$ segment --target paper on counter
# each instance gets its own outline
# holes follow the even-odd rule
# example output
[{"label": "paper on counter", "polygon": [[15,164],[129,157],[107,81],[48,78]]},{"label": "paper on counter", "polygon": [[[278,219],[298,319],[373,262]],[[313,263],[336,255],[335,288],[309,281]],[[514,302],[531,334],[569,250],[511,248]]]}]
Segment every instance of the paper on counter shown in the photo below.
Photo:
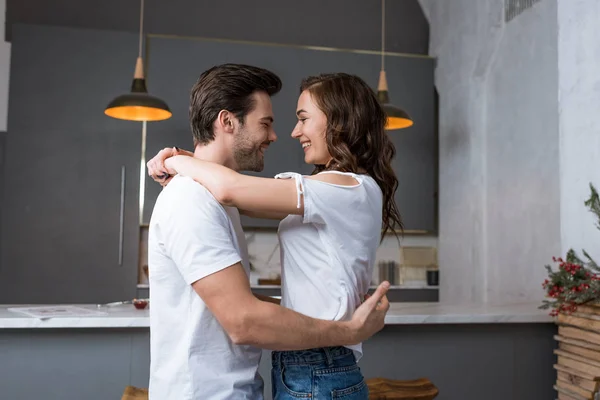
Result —
[{"label": "paper on counter", "polygon": [[25,314],[35,318],[46,319],[59,317],[79,317],[102,316],[108,314],[105,312],[74,306],[39,306],[37,307],[24,307],[8,308],[8,311]]}]

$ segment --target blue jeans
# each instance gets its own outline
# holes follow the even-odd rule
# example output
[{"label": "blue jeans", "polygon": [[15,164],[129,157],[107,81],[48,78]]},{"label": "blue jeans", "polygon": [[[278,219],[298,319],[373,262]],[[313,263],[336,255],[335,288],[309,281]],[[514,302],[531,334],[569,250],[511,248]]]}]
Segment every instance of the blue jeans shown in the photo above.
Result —
[{"label": "blue jeans", "polygon": [[325,348],[297,351],[272,351],[272,388],[273,400],[281,400],[307,398],[316,400],[327,399],[362,400],[368,399],[368,388],[361,371],[357,364],[352,350],[342,347],[330,347]]}]

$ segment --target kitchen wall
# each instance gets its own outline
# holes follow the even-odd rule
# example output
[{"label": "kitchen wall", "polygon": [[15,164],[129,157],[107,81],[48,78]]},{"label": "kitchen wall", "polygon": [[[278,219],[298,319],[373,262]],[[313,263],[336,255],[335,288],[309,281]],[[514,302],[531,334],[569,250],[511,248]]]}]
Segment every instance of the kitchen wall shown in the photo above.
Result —
[{"label": "kitchen wall", "polygon": [[545,276],[544,265],[561,251],[560,173],[558,105],[557,2],[542,0],[507,23],[504,19],[504,2],[496,0],[459,0],[451,1],[421,0],[431,25],[430,55],[437,57],[436,85],[440,94],[440,136],[439,261],[444,270],[439,299],[446,302],[508,302],[538,300],[542,297],[541,283]]},{"label": "kitchen wall", "polygon": [[[145,19],[145,31],[154,34],[207,37],[290,44],[373,50],[380,50],[381,2],[357,0],[333,0],[324,3],[320,0],[310,0],[300,3],[293,3],[270,0],[262,2],[260,7],[244,0],[199,3],[191,0],[146,0]],[[43,0],[0,0],[1,5],[0,14],[4,20],[4,6],[6,2],[6,36],[10,40],[11,26],[15,23],[37,24],[136,32],[139,27],[139,1],[123,2],[119,0],[111,0],[90,4],[74,0],[67,0],[51,4]],[[386,50],[394,52],[427,54],[429,42],[429,26],[417,0],[397,0],[386,2],[387,25],[386,34]],[[279,267],[276,232],[247,231],[250,251],[259,275],[267,276],[276,272]],[[6,125],[6,100],[8,92],[8,70],[10,55],[10,43],[0,42],[0,132]],[[400,260],[398,241],[391,235],[385,239],[378,252],[378,260]],[[437,246],[436,236],[407,236],[402,239],[402,245]],[[143,266],[144,237],[142,233],[141,262]],[[132,51],[132,67],[134,61],[135,47]],[[275,249],[271,262],[266,261]],[[94,7],[93,12],[85,7]]]}]

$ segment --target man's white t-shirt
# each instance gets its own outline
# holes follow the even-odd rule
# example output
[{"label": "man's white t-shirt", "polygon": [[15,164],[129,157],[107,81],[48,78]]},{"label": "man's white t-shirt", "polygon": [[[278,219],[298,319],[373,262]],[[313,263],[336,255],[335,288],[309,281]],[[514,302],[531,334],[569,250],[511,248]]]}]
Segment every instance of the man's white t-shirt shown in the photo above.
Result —
[{"label": "man's white t-shirt", "polygon": [[249,346],[235,345],[191,285],[198,280],[240,262],[249,275],[247,246],[241,226],[237,209],[220,205],[207,189],[188,177],[176,176],[163,190],[156,201],[149,227],[148,254],[150,298],[150,329],[151,357],[149,395],[150,400],[192,400],[263,399],[263,381],[257,372],[262,350]]},{"label": "man's white t-shirt", "polygon": [[[382,191],[374,179],[367,175],[327,171],[320,174],[335,173],[351,176],[358,182],[354,185],[346,186],[310,179],[296,173],[280,173],[276,178],[295,178],[299,196],[303,197],[304,215],[290,215],[280,222],[278,233],[281,251],[282,273],[282,292],[281,305],[300,313],[315,318],[329,320],[349,320],[367,292],[370,285],[382,228]],[[353,350],[358,361],[362,355],[362,344],[346,346]]]}]

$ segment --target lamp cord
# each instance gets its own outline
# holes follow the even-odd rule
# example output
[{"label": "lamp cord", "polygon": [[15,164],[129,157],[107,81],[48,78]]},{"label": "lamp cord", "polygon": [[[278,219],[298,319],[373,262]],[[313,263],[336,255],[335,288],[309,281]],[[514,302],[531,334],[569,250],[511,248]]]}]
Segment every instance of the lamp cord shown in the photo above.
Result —
[{"label": "lamp cord", "polygon": [[144,17],[143,19],[144,13],[144,0],[141,0],[140,15],[140,25],[139,40],[139,44],[138,57],[142,58],[142,43],[143,27]]},{"label": "lamp cord", "polygon": [[381,63],[382,67],[381,70],[384,71],[385,69],[384,59],[385,45],[385,0],[382,0],[382,22],[381,27],[382,25],[381,40],[382,45],[381,58]]}]

